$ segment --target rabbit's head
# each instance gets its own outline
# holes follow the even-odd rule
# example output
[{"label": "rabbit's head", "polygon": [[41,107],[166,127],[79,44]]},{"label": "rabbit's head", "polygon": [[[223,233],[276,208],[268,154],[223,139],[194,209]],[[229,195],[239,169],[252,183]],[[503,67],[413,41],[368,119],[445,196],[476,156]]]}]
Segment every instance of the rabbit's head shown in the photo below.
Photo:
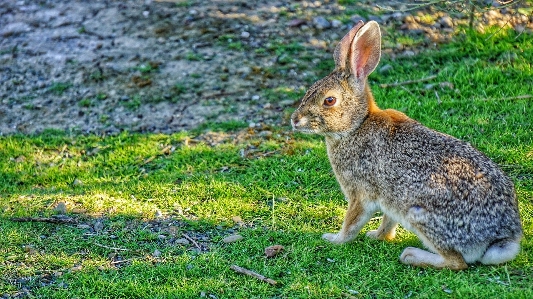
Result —
[{"label": "rabbit's head", "polygon": [[371,109],[378,109],[375,105],[367,83],[367,77],[375,68],[379,61],[381,53],[381,36],[379,26],[376,22],[371,21],[364,25],[362,20],[346,34],[337,46],[334,52],[335,69],[329,75],[313,84],[305,94],[298,109],[291,115],[291,122],[294,130],[309,133],[316,133],[328,136],[336,136],[350,131],[359,127],[366,117]]}]

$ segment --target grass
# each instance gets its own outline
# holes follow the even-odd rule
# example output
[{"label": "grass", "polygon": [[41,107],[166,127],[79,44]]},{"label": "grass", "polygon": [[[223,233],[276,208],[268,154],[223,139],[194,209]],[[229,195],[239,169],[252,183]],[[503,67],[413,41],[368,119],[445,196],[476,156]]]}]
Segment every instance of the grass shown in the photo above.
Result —
[{"label": "grass", "polygon": [[[470,142],[500,164],[515,182],[525,234],[521,253],[514,261],[498,267],[475,265],[462,272],[413,268],[400,264],[397,258],[406,246],[422,246],[413,234],[400,229],[397,239],[388,243],[370,240],[362,234],[352,243],[340,246],[331,245],[321,240],[321,233],[339,230],[344,215],[345,203],[328,163],[323,141],[315,136],[292,134],[288,127],[269,128],[272,134],[265,137],[239,121],[206,125],[195,131],[168,135],[123,133],[117,136],[75,135],[54,131],[31,135],[0,136],[0,294],[41,298],[434,298],[531,298],[533,279],[533,132],[531,99],[515,98],[531,93],[533,51],[533,39],[525,33],[519,37],[503,30],[493,36],[470,33],[468,37],[415,57],[383,59],[394,68],[387,75],[376,72],[369,78],[380,107],[399,109],[428,126]],[[60,203],[66,203],[67,215],[80,221],[77,225],[12,222],[11,217],[41,216],[46,217],[59,213],[53,209]],[[229,270],[232,263],[250,269],[280,282],[277,288]],[[393,88],[379,88],[379,84],[423,78],[438,73],[434,81]],[[264,247],[280,243],[286,250],[279,256],[270,260],[264,257]],[[235,233],[241,234],[245,239],[225,245],[221,239]],[[199,251],[194,244],[182,245],[184,234],[195,240],[203,250]],[[374,228],[379,224],[373,220],[362,231]],[[239,216],[244,222],[234,223],[233,216]],[[278,94],[292,97],[281,88]],[[333,66],[331,60],[320,67]]]}]

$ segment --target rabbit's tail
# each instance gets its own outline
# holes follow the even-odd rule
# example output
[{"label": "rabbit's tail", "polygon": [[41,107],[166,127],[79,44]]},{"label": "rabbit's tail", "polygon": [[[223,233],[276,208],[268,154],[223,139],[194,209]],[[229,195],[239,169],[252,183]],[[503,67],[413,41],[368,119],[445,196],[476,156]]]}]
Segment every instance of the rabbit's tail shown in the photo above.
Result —
[{"label": "rabbit's tail", "polygon": [[520,250],[519,240],[511,239],[504,239],[496,242],[490,245],[483,256],[481,257],[480,262],[487,265],[492,264],[494,265],[504,263],[513,260],[519,252]]}]

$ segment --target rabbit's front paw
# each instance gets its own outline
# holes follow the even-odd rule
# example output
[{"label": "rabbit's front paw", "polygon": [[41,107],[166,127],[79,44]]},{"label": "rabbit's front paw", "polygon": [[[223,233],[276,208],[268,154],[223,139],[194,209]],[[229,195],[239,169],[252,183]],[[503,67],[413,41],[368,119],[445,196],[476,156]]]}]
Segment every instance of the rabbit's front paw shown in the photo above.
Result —
[{"label": "rabbit's front paw", "polygon": [[322,235],[322,238],[332,243],[337,244],[341,244],[346,242],[347,241],[344,237],[339,234],[341,233],[334,234],[336,233],[326,233]]}]

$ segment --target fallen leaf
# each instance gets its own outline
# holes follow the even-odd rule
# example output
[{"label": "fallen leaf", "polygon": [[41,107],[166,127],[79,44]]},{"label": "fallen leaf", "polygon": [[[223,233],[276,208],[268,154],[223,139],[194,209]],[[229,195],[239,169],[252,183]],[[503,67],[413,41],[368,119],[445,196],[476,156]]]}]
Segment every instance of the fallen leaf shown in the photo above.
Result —
[{"label": "fallen leaf", "polygon": [[284,247],[281,245],[273,245],[266,248],[265,249],[265,254],[267,258],[269,258],[274,257],[280,253],[284,250]]}]

